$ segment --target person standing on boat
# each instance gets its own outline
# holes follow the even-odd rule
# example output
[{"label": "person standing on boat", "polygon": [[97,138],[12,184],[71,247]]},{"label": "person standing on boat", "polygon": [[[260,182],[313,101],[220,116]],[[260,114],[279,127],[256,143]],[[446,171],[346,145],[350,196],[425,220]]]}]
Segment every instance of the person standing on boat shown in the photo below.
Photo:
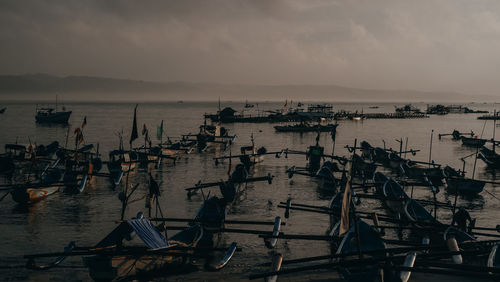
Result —
[{"label": "person standing on boat", "polygon": [[469,213],[463,207],[459,207],[461,208],[454,214],[452,224],[450,225],[455,225],[455,223],[456,223],[459,229],[465,232],[467,231],[467,221],[472,222],[472,218],[471,218]]}]

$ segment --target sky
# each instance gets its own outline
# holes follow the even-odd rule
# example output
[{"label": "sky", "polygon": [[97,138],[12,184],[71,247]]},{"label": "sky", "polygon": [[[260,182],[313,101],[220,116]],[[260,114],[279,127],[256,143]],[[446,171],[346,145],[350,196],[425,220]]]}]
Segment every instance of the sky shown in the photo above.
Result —
[{"label": "sky", "polygon": [[407,89],[429,91],[450,91],[472,94],[499,95],[500,81],[497,70],[500,65],[500,1],[474,0],[376,0],[306,0],[262,0],[136,1],[68,0],[38,1],[0,0],[0,74],[47,73],[57,75],[83,75],[156,81],[179,81],[247,84],[330,84],[371,89]]}]

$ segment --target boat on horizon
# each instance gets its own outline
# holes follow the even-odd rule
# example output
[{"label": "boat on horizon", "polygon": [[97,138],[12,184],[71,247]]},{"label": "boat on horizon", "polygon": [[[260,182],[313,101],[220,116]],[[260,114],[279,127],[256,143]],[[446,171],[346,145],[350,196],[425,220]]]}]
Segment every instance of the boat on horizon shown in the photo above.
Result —
[{"label": "boat on horizon", "polygon": [[71,115],[72,111],[66,111],[65,107],[63,105],[62,111],[58,111],[58,107],[57,98],[56,96],[56,104],[55,108],[46,107],[38,108],[38,104],[36,110],[37,113],[35,117],[37,123],[49,123],[64,124],[68,124],[68,121]]}]

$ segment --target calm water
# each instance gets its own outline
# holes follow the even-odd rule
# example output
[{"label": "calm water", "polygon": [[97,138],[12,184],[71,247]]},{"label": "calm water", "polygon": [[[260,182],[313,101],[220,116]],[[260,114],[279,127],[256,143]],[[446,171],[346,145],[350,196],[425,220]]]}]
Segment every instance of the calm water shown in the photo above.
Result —
[{"label": "calm water", "polygon": [[[89,280],[87,269],[83,268],[80,258],[72,257],[62,264],[73,268],[56,268],[43,272],[35,272],[17,268],[5,269],[6,266],[18,266],[23,264],[22,254],[55,251],[60,251],[70,241],[77,241],[78,246],[92,246],[115,227],[115,222],[119,219],[121,206],[118,195],[122,187],[113,189],[107,179],[97,179],[96,183],[79,195],[58,194],[27,208],[18,207],[8,196],[0,204],[0,280]],[[355,139],[366,140],[375,146],[383,146],[382,140],[386,141],[386,146],[398,149],[399,145],[394,139],[409,137],[409,148],[422,150],[412,159],[428,161],[431,130],[435,130],[431,157],[438,163],[451,165],[457,168],[462,168],[460,157],[476,152],[448,138],[438,141],[437,133],[449,133],[454,129],[481,134],[485,122],[476,119],[477,114],[450,114],[445,116],[432,116],[427,119],[340,121],[337,133],[336,155],[348,155],[345,145],[352,145]],[[290,181],[284,171],[292,165],[305,166],[305,157],[290,155],[287,159],[268,156],[265,162],[255,168],[254,175],[265,175],[269,172],[276,176],[271,186],[266,183],[251,184],[246,192],[246,199],[231,210],[228,219],[250,219],[271,220],[284,212],[275,206],[290,195],[297,202],[318,205],[327,205],[329,197],[318,192],[315,183],[306,177],[296,176]],[[216,181],[227,177],[227,163],[215,167],[214,153],[194,153],[183,157],[175,166],[167,161],[160,168],[152,170],[152,174],[161,182],[162,195],[161,200],[166,216],[192,218],[203,201],[200,196],[194,196],[188,200],[184,188],[192,186],[198,181]],[[87,126],[84,133],[86,143],[98,143],[105,160],[109,151],[118,147],[118,132],[122,132],[126,143],[130,134],[134,104],[79,103],[65,105],[72,111],[69,144],[73,143],[72,132],[87,116]],[[176,137],[190,132],[195,133],[203,122],[203,114],[217,110],[217,103],[152,103],[138,105],[138,119],[139,129],[145,123],[154,137],[155,128],[164,119],[166,135]],[[6,105],[8,110],[0,117],[0,146],[13,142],[47,144],[55,139],[64,145],[68,128],[55,126],[41,126],[34,124],[35,104],[11,103]],[[265,146],[270,152],[284,148],[302,150],[314,143],[315,134],[275,134],[272,124],[228,124],[229,131],[238,136],[231,151],[236,154],[240,146],[249,145],[252,132],[257,146]],[[211,275],[238,278],[243,278],[250,272],[266,269],[255,265],[270,261],[271,253],[256,235],[224,234],[226,245],[235,240],[243,249],[221,273]],[[478,218],[478,226],[493,226],[498,224],[500,201],[484,191],[475,199],[459,198],[459,204],[470,207],[472,217]],[[293,233],[323,234],[328,226],[328,217],[309,213],[292,212],[292,216],[285,227],[284,232]],[[288,259],[329,253],[328,245],[322,242],[306,241],[286,241],[280,240],[278,250]],[[357,110],[367,112],[394,112],[394,104],[380,104],[378,109],[367,109],[374,104],[336,104],[334,109]],[[129,176],[132,183],[143,182],[135,196],[140,198],[147,190],[147,173],[145,169]],[[483,163],[477,161],[476,178],[496,180],[496,173],[487,171]],[[126,217],[132,217],[139,211],[144,210],[144,200],[130,205]],[[206,273],[201,270],[192,274],[172,277],[176,279],[198,280],[205,277]],[[332,149],[332,142],[328,134],[323,134],[320,140],[328,154]],[[487,122],[482,135],[486,138],[492,138],[493,122]],[[261,109],[272,109],[283,107],[282,103],[259,103]],[[415,192],[419,197],[431,199],[432,193],[419,187]],[[473,104],[472,108],[493,111],[494,104]],[[500,198],[499,189],[487,183],[484,189]],[[440,201],[453,200],[453,196],[447,194],[444,188],[438,195]],[[373,201],[363,201],[362,206],[369,208],[380,207],[380,203]],[[445,222],[450,221],[450,212],[441,210],[440,219]],[[238,110],[243,108],[243,103],[222,103]],[[468,158],[466,170],[472,172],[473,159]],[[414,104],[424,110],[425,104]],[[212,194],[218,194],[218,189],[213,189]],[[257,227],[264,230],[272,227]]]}]

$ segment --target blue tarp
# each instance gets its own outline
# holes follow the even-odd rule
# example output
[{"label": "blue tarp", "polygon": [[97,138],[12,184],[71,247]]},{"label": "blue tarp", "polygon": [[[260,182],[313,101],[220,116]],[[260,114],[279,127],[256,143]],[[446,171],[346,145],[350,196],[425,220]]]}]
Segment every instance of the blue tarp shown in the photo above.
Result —
[{"label": "blue tarp", "polygon": [[167,240],[156,228],[148,219],[143,218],[141,219],[131,219],[126,221],[133,229],[136,233],[142,240],[150,249],[159,249],[169,247],[169,244]]}]

